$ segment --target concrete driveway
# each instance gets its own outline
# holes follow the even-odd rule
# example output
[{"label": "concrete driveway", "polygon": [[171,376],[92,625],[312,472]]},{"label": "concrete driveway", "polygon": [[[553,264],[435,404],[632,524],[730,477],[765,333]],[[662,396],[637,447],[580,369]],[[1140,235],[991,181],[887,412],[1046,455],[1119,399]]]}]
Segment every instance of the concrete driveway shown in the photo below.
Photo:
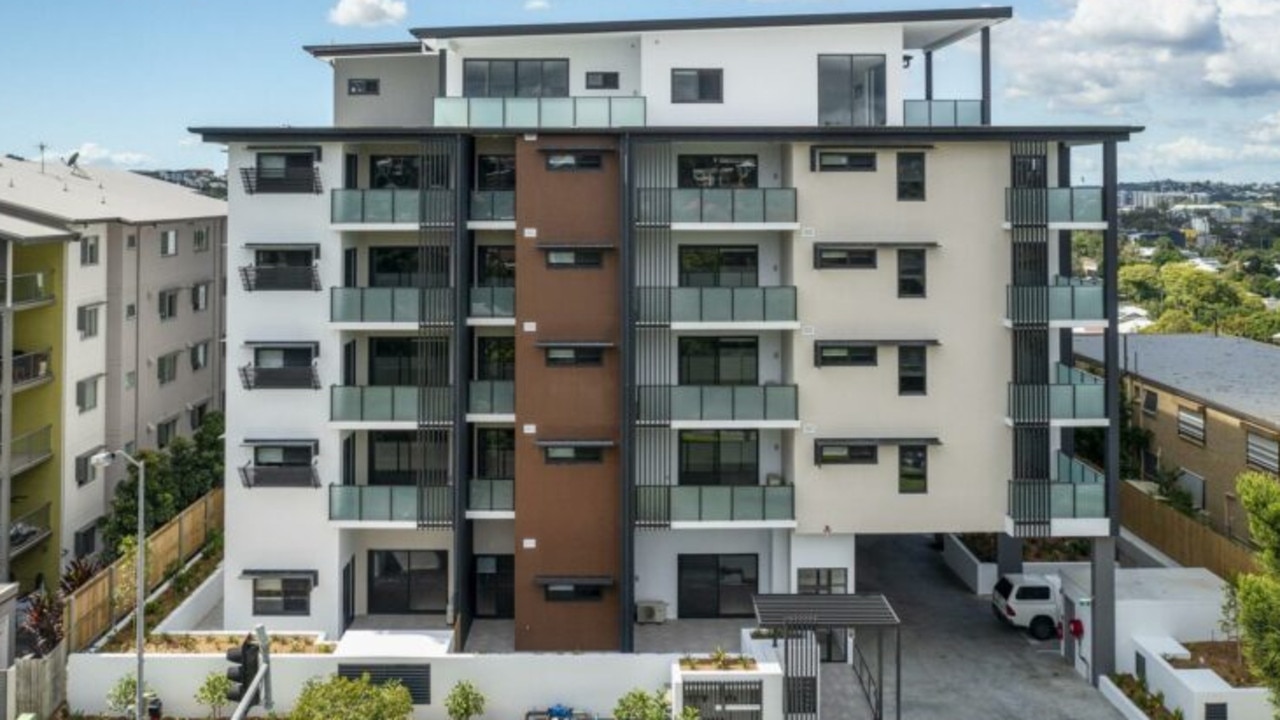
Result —
[{"label": "concrete driveway", "polygon": [[[1098,692],[1076,674],[1057,654],[1056,643],[1035,643],[1023,633],[1004,626],[991,615],[988,599],[973,596],[948,572],[930,536],[863,536],[858,537],[856,592],[883,592],[903,620],[903,718],[910,720],[1004,719],[1015,720],[1114,720],[1121,717]],[[824,720],[850,720],[870,717],[864,699],[847,666],[824,665],[822,687]],[[886,719],[894,718],[891,666],[886,672]],[[887,644],[886,657],[893,656]]]}]

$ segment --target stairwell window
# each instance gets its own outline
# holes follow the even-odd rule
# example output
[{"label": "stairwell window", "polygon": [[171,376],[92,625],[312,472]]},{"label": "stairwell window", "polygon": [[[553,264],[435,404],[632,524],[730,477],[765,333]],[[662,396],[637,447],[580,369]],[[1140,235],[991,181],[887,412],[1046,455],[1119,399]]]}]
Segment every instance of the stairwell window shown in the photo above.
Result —
[{"label": "stairwell window", "polygon": [[1179,407],[1178,414],[1177,434],[1180,438],[1199,445],[1204,445],[1206,441],[1205,412],[1203,408],[1197,409]]},{"label": "stairwell window", "polygon": [[76,382],[76,400],[77,408],[80,413],[84,413],[96,408],[98,404],[98,383],[99,375]]},{"label": "stairwell window", "polygon": [[157,360],[157,375],[158,381],[161,386],[168,384],[176,380],[177,376],[179,352],[174,352],[161,356]]},{"label": "stairwell window", "polygon": [[193,312],[202,312],[208,309],[209,283],[203,282],[192,286],[192,306]]},{"label": "stairwell window", "polygon": [[174,417],[158,423],[156,427],[157,447],[161,449],[167,448],[172,442],[177,435],[177,425],[178,419]]},{"label": "stairwell window", "polygon": [[178,234],[177,230],[167,230],[160,233],[160,253],[161,257],[170,257],[178,254]]},{"label": "stairwell window", "polygon": [[921,249],[899,249],[898,254],[898,297],[903,298],[926,298],[926,264],[925,251]]},{"label": "stairwell window", "polygon": [[99,264],[100,241],[98,236],[90,236],[80,239],[80,264],[82,267],[87,266],[95,266]]},{"label": "stairwell window", "polygon": [[676,104],[699,103],[724,103],[723,84],[723,69],[713,68],[702,69],[673,69],[671,78],[672,102]]},{"label": "stairwell window", "polygon": [[926,348],[922,346],[903,345],[898,348],[899,372],[899,395],[927,395],[927,371]]},{"label": "stairwell window", "polygon": [[927,493],[928,484],[927,461],[928,450],[926,445],[899,445],[899,484],[898,489],[900,494],[922,494]]},{"label": "stairwell window", "polygon": [[905,152],[897,154],[897,196],[899,201],[924,201],[926,197],[926,163],[924,153],[916,152]]},{"label": "stairwell window", "polygon": [[178,298],[178,289],[162,290],[158,294],[159,317],[161,321],[169,320],[177,316]]}]

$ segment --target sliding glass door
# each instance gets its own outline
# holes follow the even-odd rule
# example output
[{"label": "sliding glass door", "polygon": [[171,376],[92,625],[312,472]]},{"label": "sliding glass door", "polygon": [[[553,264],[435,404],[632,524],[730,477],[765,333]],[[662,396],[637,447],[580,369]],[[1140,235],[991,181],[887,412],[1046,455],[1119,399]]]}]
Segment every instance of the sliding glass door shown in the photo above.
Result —
[{"label": "sliding glass door", "polygon": [[368,554],[368,614],[432,614],[445,612],[448,599],[448,555],[447,551],[425,550],[370,550]]},{"label": "sliding glass door", "polygon": [[758,592],[758,555],[678,555],[678,569],[677,612],[681,618],[749,617],[755,613],[751,597]]}]

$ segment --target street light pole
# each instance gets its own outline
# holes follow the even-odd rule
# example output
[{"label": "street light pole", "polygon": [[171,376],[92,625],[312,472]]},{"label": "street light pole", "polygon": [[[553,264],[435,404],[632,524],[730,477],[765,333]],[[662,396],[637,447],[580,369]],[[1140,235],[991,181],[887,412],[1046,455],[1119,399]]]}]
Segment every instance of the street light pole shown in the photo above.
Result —
[{"label": "street light pole", "polygon": [[135,637],[137,657],[135,711],[135,720],[146,720],[144,669],[146,575],[145,574],[146,542],[145,515],[145,482],[146,468],[145,463],[139,461],[123,451],[97,453],[90,460],[91,464],[99,468],[106,468],[117,458],[122,458],[136,468],[138,473],[137,504],[137,534],[135,562],[136,566]]}]

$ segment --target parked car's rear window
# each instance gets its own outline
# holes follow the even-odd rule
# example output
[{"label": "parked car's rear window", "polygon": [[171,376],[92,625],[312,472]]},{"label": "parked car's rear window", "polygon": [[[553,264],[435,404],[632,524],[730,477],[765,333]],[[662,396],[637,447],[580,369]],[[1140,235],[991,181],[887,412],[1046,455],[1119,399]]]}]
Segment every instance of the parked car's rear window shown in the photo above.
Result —
[{"label": "parked car's rear window", "polygon": [[1017,599],[1022,600],[1049,600],[1051,596],[1050,588],[1046,586],[1023,586],[1018,589],[1017,595]]},{"label": "parked car's rear window", "polygon": [[1013,587],[1011,582],[1006,578],[1001,577],[997,583],[994,590],[999,596],[1007,600],[1008,599]]}]

